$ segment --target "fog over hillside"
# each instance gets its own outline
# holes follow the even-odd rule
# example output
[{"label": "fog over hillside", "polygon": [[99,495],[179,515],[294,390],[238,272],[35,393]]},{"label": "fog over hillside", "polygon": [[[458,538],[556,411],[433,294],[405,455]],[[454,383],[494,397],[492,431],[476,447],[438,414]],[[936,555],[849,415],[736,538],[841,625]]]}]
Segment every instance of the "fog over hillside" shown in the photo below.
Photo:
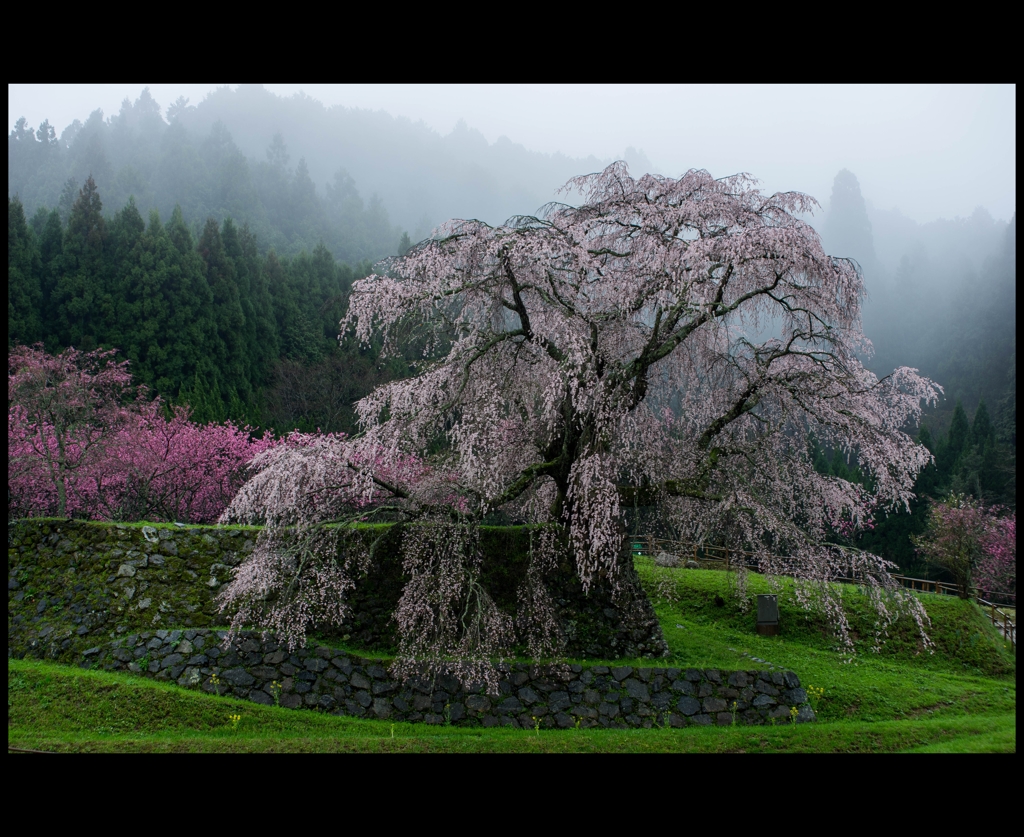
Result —
[{"label": "fog over hillside", "polygon": [[[880,379],[907,365],[944,387],[945,397],[925,410],[922,425],[902,428],[935,456],[918,476],[909,508],[876,517],[874,528],[857,534],[854,546],[896,562],[906,574],[930,578],[912,539],[925,531],[932,503],[957,493],[1000,508],[1015,509],[1016,347],[1015,87],[1011,85],[802,86],[454,85],[408,86],[162,85],[8,85],[8,350],[42,343],[47,351],[113,349],[128,361],[135,380],[203,425],[228,421],[272,432],[360,433],[355,404],[382,384],[418,375],[431,344],[417,328],[399,329],[399,353],[385,358],[379,337],[338,339],[355,282],[382,270],[381,260],[405,254],[449,218],[476,218],[494,226],[559,200],[576,205],[581,197],[556,191],[571,179],[624,159],[633,178],[649,173],[674,179],[699,168],[718,179],[743,172],[757,178],[762,195],[797,191],[815,198],[820,208],[808,217],[830,255],[855,260],[864,278],[864,364]],[[812,435],[806,452],[817,473],[871,488],[876,474],[861,473],[858,450]],[[747,338],[767,338],[779,325],[768,318],[752,323],[736,313],[737,327],[761,330]],[[664,407],[682,413],[686,381],[665,395]]]},{"label": "fog over hillside", "polygon": [[947,399],[927,413],[933,428],[945,431],[957,400],[971,413],[985,400],[1005,434],[1010,434],[1015,423],[1015,243],[1016,215],[1008,222],[994,219],[984,207],[978,207],[970,216],[919,224],[895,211],[879,211],[862,195],[855,173],[845,169],[838,174],[820,230],[828,253],[855,258],[862,268],[867,295],[863,308],[864,332],[874,345],[874,354],[867,365],[881,377],[897,366],[913,366],[945,386]]},{"label": "fog over hillside", "polygon": [[[63,128],[58,115],[38,128],[13,116],[9,145],[9,196],[18,195],[29,218],[41,207],[58,208],[65,219],[81,185],[92,174],[106,215],[112,216],[132,197],[143,218],[155,208],[166,222],[177,204],[196,236],[208,217],[249,225],[261,250],[291,256],[313,251],[321,240],[335,257],[352,264],[391,255],[451,217],[478,218],[491,224],[538,211],[570,177],[602,169],[616,156],[626,160],[634,177],[649,171],[677,177],[689,167],[705,168],[718,177],[744,170],[762,179],[762,189],[796,189],[816,196],[823,210],[808,220],[821,232],[827,252],[857,259],[865,276],[864,326],[877,351],[870,365],[881,376],[899,364],[917,366],[971,405],[1009,386],[1015,343],[1014,87],[964,87],[568,87],[502,87],[336,88],[314,85],[315,97],[280,86],[182,86],[191,102],[172,85],[159,85],[160,99],[140,87],[115,110],[96,110],[87,87],[70,88],[75,102],[59,99],[60,87],[36,87],[30,102],[15,84],[9,88],[9,112],[25,103],[38,115],[49,101],[61,114],[82,113]],[[545,151],[535,151],[516,138],[529,137]],[[412,114],[385,112],[378,100]],[[944,218],[941,207],[960,207]]]},{"label": "fog over hillside", "polygon": [[[530,214],[557,197],[556,190],[574,175],[601,169],[613,160],[532,152],[502,136],[492,144],[462,120],[445,137],[422,123],[372,110],[325,106],[308,96],[279,97],[258,85],[216,89],[194,107],[181,98],[171,104],[157,102],[147,89],[133,102],[126,98],[116,115],[94,110],[84,122],[76,120],[58,134],[49,122],[33,133],[32,126],[19,120],[9,138],[9,195],[18,194],[29,216],[41,206],[55,207],[92,174],[107,208],[115,211],[132,195],[143,215],[156,208],[165,219],[178,204],[193,224],[229,216],[251,225],[264,245],[286,252],[310,251],[321,237],[338,257],[348,261],[394,255],[402,230],[414,241],[427,237],[435,226],[452,217],[475,217],[496,225],[517,214]],[[644,154],[629,147],[624,155],[637,171],[652,168]],[[354,242],[346,228],[366,227]]]},{"label": "fog over hillside", "polygon": [[264,156],[277,133],[282,137],[294,162],[304,157],[312,180],[321,191],[343,169],[353,177],[362,193],[379,195],[392,220],[410,233],[415,240],[426,237],[433,226],[452,217],[474,217],[496,225],[513,215],[532,212],[555,197],[555,190],[576,174],[600,169],[609,162],[592,157],[581,159],[532,152],[504,137],[492,144],[463,120],[445,137],[423,124],[377,111],[339,107],[327,108],[310,97],[281,98],[258,86],[240,86],[235,92],[221,87],[195,108],[188,108],[181,116],[185,128],[204,136],[218,120],[224,123],[245,155],[256,160]]},{"label": "fog over hillside", "polygon": [[[799,190],[826,203],[835,173],[845,167],[856,173],[865,195],[880,209],[897,208],[918,222],[969,216],[977,205],[985,206],[996,219],[1008,220],[1015,208],[1015,87],[1011,85],[495,85],[473,84],[395,85],[267,84],[265,90],[282,99],[311,98],[322,102],[325,110],[365,110],[420,124],[439,138],[448,137],[461,119],[492,146],[506,141],[543,154],[604,161],[624,157],[637,172],[627,148],[645,149],[652,170],[674,178],[693,167],[706,169],[717,177],[743,171],[759,177],[766,191]],[[59,134],[76,119],[84,124],[98,107],[108,119],[117,115],[125,98],[135,101],[146,84],[56,85],[15,84],[8,87],[9,130],[23,116],[32,130],[47,119]],[[199,106],[227,84],[149,84],[167,119],[180,96]],[[285,122],[276,126],[292,149],[298,148],[295,131],[309,135],[309,128]],[[341,159],[337,164],[347,166],[367,200],[377,188]],[[261,160],[273,133],[261,137],[253,159]],[[334,172],[334,165],[313,179],[319,189]],[[472,207],[460,207],[456,215],[475,214]],[[516,207],[515,212],[532,212],[536,206]]]}]

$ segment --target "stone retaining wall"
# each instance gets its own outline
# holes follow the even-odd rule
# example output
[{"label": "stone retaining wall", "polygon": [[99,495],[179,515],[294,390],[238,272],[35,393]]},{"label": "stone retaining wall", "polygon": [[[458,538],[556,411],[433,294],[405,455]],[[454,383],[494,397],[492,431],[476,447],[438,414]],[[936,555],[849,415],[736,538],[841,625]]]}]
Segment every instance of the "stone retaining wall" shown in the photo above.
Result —
[{"label": "stone retaining wall", "polygon": [[9,522],[8,615],[8,655],[31,656],[66,662],[78,662],[84,649],[115,637],[117,632],[148,630],[170,626],[208,627],[227,623],[214,602],[217,593],[253,548],[257,531],[240,528],[149,526],[52,520],[24,520]]},{"label": "stone retaining wall", "polygon": [[684,726],[807,722],[816,718],[796,675],[788,671],[728,671],[655,667],[513,664],[500,667],[499,695],[486,695],[482,687],[465,690],[454,677],[442,675],[429,682],[418,678],[402,683],[389,674],[386,661],[356,657],[322,645],[292,652],[272,640],[263,641],[258,634],[243,634],[225,647],[225,632],[201,629],[141,632],[84,651],[82,666],[134,672],[190,688],[251,700],[260,704],[312,709],[339,715],[465,726],[516,726],[532,729],[539,722],[543,728]]},{"label": "stone retaining wall", "polygon": [[[9,655],[37,657],[75,663],[83,650],[125,633],[167,628],[204,628],[226,625],[230,619],[217,608],[216,595],[253,548],[259,531],[252,527],[115,524],[85,521],[28,519],[9,522]],[[635,606],[625,606],[598,582],[585,594],[572,562],[551,576],[549,589],[566,642],[566,657],[605,659],[663,656],[668,651],[657,618],[637,581]],[[352,617],[328,638],[385,655],[396,647],[393,614],[406,579],[403,574],[398,530],[389,530],[387,547],[378,549],[379,558],[366,577],[359,579],[351,597]],[[522,527],[483,530],[481,540],[485,555],[481,582],[504,612],[513,616],[528,560],[529,532]]]}]

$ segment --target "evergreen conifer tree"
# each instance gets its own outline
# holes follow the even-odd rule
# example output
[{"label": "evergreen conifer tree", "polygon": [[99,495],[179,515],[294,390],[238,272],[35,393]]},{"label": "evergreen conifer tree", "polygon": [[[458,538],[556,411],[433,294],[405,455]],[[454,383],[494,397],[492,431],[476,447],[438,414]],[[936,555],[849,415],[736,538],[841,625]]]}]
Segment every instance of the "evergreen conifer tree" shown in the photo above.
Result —
[{"label": "evergreen conifer tree", "polygon": [[110,314],[108,295],[107,263],[105,257],[107,238],[106,222],[102,214],[102,204],[95,181],[90,174],[72,209],[64,242],[61,270],[55,289],[55,298],[59,338],[63,345],[73,346],[89,351],[95,348],[103,338],[102,332]]},{"label": "evergreen conifer tree", "polygon": [[226,253],[217,222],[210,217],[206,223],[198,245],[198,250],[204,266],[206,279],[212,296],[212,313],[215,324],[212,355],[208,357],[217,370],[221,388],[220,397],[225,404],[230,400],[232,391],[243,398],[251,395],[248,378],[245,370],[245,338],[244,333],[245,319],[241,305],[234,264]]},{"label": "evergreen conifer tree", "polygon": [[42,324],[40,316],[42,305],[42,293],[40,281],[41,261],[35,239],[27,225],[22,204],[16,195],[9,200],[8,255],[8,342],[10,346],[16,343],[29,344],[42,340]]}]

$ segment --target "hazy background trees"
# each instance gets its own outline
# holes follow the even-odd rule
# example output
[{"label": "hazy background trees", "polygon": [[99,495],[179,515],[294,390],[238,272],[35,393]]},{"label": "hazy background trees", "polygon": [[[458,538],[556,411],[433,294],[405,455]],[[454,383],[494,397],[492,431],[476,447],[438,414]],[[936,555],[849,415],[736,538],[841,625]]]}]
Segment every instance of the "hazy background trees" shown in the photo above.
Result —
[{"label": "hazy background trees", "polygon": [[[535,153],[504,138],[492,143],[463,122],[445,137],[425,125],[377,111],[325,106],[307,96],[279,97],[259,86],[219,89],[196,106],[181,98],[162,109],[146,89],[107,118],[100,110],[63,128],[46,121],[34,128],[21,119],[8,136],[9,250],[9,345],[44,342],[47,349],[117,347],[130,362],[133,376],[172,404],[189,404],[197,421],[237,420],[276,430],[353,431],[352,402],[380,382],[406,374],[418,348],[410,343],[403,359],[382,367],[374,347],[361,351],[336,342],[351,282],[369,274],[376,259],[405,252],[448,217],[478,218],[494,225],[517,213],[537,211],[569,177],[603,168],[608,161]],[[919,224],[894,209],[879,208],[862,191],[855,171],[839,171],[831,195],[817,195],[827,211],[813,219],[829,253],[856,258],[865,276],[864,327],[876,350],[865,364],[880,377],[905,364],[944,385],[946,398],[926,413],[919,439],[936,454],[936,464],[920,475],[917,490],[923,499],[957,491],[984,502],[1015,506],[1015,220],[997,221],[981,206],[968,216]],[[861,543],[909,566],[918,563],[907,535],[923,531],[926,503],[913,513],[882,519]],[[815,459],[819,469],[858,478],[857,462],[824,448]],[[629,148],[623,155],[635,176],[651,166],[642,153]]]},{"label": "hazy background trees", "polygon": [[[879,210],[863,197],[855,174],[845,169],[837,174],[828,209],[820,227],[827,252],[856,258],[864,273],[868,296],[864,306],[864,328],[876,351],[866,365],[881,376],[899,364],[912,366],[944,386],[946,398],[927,411],[918,439],[932,451],[936,461],[919,476],[910,512],[878,519],[874,530],[860,534],[857,545],[896,560],[905,571],[924,576],[934,575],[937,568],[927,564],[910,539],[923,536],[933,504],[953,493],[977,503],[1015,508],[1016,383],[1015,378],[1015,214],[1008,223],[997,221],[981,206],[968,217],[918,224],[895,210]],[[859,480],[855,459],[849,462],[837,452],[819,451],[818,470]]]},{"label": "hazy background trees", "polygon": [[[449,218],[468,214],[496,224],[517,213],[532,211],[553,197],[553,190],[578,173],[603,168],[603,161],[537,153],[504,139],[491,144],[461,121],[450,135],[442,138],[423,124],[377,112],[339,107],[327,108],[310,97],[278,97],[258,85],[243,85],[234,91],[221,87],[196,107],[181,99],[166,109],[167,122],[146,88],[134,102],[125,99],[118,114],[106,118],[98,109],[82,124],[76,120],[59,135],[46,123],[36,131],[20,120],[9,137],[9,196],[18,194],[30,218],[40,206],[57,207],[70,180],[79,185],[91,175],[108,205],[121,208],[132,194],[144,217],[154,208],[166,219],[178,204],[197,237],[208,217],[248,224],[264,250],[274,247],[282,256],[313,250],[321,239],[337,259],[351,263],[395,254],[403,229],[416,241],[428,236],[433,226]],[[629,149],[632,164],[650,166],[643,153]]]}]

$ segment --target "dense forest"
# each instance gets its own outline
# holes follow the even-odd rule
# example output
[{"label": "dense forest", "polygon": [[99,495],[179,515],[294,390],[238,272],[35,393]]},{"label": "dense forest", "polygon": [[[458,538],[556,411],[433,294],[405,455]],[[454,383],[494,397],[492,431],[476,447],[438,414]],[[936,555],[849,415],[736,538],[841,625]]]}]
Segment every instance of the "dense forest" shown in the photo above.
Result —
[{"label": "dense forest", "polygon": [[168,109],[170,125],[146,89],[134,104],[126,99],[119,114],[106,120],[98,109],[83,125],[76,121],[57,138],[54,129],[45,122],[34,132],[20,120],[9,137],[9,195],[17,194],[30,218],[43,206],[58,210],[63,224],[69,223],[72,206],[86,178],[91,178],[107,205],[119,210],[132,198],[144,218],[154,209],[166,220],[178,206],[197,238],[208,217],[221,222],[230,217],[239,225],[248,225],[264,252],[272,248],[283,256],[313,251],[321,241],[340,260],[352,263],[395,253],[401,234],[391,224],[379,198],[364,202],[347,171],[338,170],[322,195],[318,193],[304,159],[290,167],[291,157],[281,134],[275,134],[265,150],[265,159],[247,159],[221,120],[202,133],[189,130],[175,105]]},{"label": "dense forest", "polygon": [[[602,168],[609,162],[532,152],[503,138],[492,144],[461,122],[446,138],[420,124],[380,112],[325,106],[308,96],[278,97],[256,84],[216,90],[195,107],[182,98],[162,111],[146,88],[134,103],[125,98],[119,113],[107,117],[98,109],[83,124],[77,120],[59,133],[46,121],[34,131],[22,119],[9,135],[8,196],[17,194],[30,218],[40,206],[60,209],[65,224],[80,185],[91,175],[109,208],[120,209],[132,195],[144,217],[155,208],[165,220],[178,205],[196,237],[208,217],[249,225],[263,251],[274,248],[280,256],[311,252],[321,240],[337,259],[350,263],[395,254],[404,228],[415,241],[428,237],[433,227],[453,217],[476,217],[496,225],[512,215],[530,212],[555,197],[555,191],[573,176]],[[625,158],[641,171],[651,164],[642,153],[627,148]]]},{"label": "dense forest", "polygon": [[[479,217],[495,224],[518,212],[533,212],[569,177],[600,167],[600,161],[536,154],[503,140],[491,145],[464,124],[443,138],[421,125],[379,113],[326,107],[307,97],[278,98],[259,86],[218,90],[194,108],[181,98],[163,112],[147,91],[106,120],[100,111],[58,133],[46,121],[34,131],[21,119],[9,136],[9,345],[43,343],[47,349],[114,347],[130,360],[133,377],[170,404],[189,404],[197,422],[235,421],[270,430],[354,431],[352,403],[382,381],[406,374],[417,347],[383,368],[374,349],[338,343],[337,332],[352,282],[371,273],[376,260],[403,252],[447,217]],[[906,570],[924,574],[908,536],[924,531],[928,501],[953,491],[1015,509],[1015,218],[999,223],[980,207],[971,217],[917,224],[893,211],[878,211],[862,196],[855,174],[839,172],[820,229],[827,252],[858,260],[868,288],[863,324],[876,350],[867,365],[881,377],[900,365],[913,366],[945,387],[945,401],[927,411],[918,439],[935,453],[935,463],[921,474],[911,512],[880,517],[874,530],[860,535],[856,544],[898,562]],[[813,452],[818,470],[860,482],[855,455],[820,448]],[[356,187],[356,178],[372,190],[367,202]]]},{"label": "dense forest", "polygon": [[[864,328],[875,349],[866,365],[882,377],[898,366],[912,366],[943,386],[946,398],[927,410],[917,438],[933,452],[936,461],[919,476],[910,512],[877,517],[875,529],[858,535],[857,545],[897,562],[904,570],[923,577],[932,572],[917,555],[910,537],[925,532],[930,501],[956,492],[987,504],[1015,509],[1016,386],[1015,373],[1016,288],[1015,275],[1016,215],[1007,223],[996,222],[981,206],[969,217],[918,224],[894,211],[884,212],[867,205],[854,174],[844,169],[837,175],[821,232],[827,252],[857,259],[869,294],[864,306]],[[815,460],[818,471],[863,483],[855,458],[836,451],[817,450]]]},{"label": "dense forest", "polygon": [[403,370],[377,368],[374,350],[337,346],[338,326],[352,281],[370,272],[366,261],[355,268],[337,261],[323,244],[292,258],[279,258],[273,250],[263,256],[249,227],[208,219],[196,239],[176,206],[166,224],[154,209],[145,222],[132,198],[108,222],[95,182],[89,177],[72,205],[65,225],[56,209],[39,208],[29,222],[18,198],[9,198],[9,345],[43,343],[51,352],[71,345],[87,351],[100,346],[118,348],[130,362],[134,378],[170,403],[191,405],[196,421],[232,420],[280,430],[353,431],[351,404],[386,376]]}]

